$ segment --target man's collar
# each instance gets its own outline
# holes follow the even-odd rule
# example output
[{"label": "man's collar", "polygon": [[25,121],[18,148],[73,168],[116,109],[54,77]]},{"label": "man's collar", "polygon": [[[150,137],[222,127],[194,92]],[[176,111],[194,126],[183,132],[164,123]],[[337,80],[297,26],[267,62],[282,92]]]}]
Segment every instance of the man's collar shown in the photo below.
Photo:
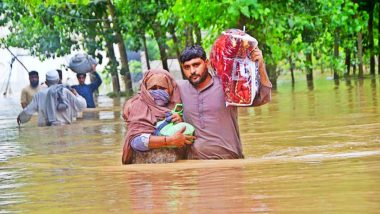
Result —
[{"label": "man's collar", "polygon": [[206,85],[201,89],[195,88],[200,92],[201,92],[207,89],[213,85],[214,81],[214,76],[210,74],[209,74],[211,78],[209,82],[206,84],[208,85]]}]

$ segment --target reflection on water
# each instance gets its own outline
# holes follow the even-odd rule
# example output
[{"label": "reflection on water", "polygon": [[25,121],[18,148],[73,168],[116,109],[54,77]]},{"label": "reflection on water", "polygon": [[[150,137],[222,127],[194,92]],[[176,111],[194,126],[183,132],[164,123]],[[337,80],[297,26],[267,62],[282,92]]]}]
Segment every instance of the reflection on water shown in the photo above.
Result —
[{"label": "reflection on water", "polygon": [[239,120],[245,156],[244,160],[204,161],[183,161],[171,164],[122,166],[120,158],[125,126],[121,118],[121,108],[124,100],[110,99],[102,95],[98,99],[99,108],[86,111],[73,125],[57,127],[36,127],[36,118],[21,127],[17,126],[15,119],[20,110],[18,98],[0,98],[0,191],[0,213],[20,212],[25,213],[167,213],[271,213],[284,212],[319,213],[334,212],[375,213],[379,210],[380,149],[379,78],[360,80],[343,80],[337,85],[334,81],[320,80],[314,84],[313,90],[309,90],[306,83],[297,83],[293,89],[290,83],[279,83],[277,91],[273,93],[273,103],[259,108],[239,108]]}]

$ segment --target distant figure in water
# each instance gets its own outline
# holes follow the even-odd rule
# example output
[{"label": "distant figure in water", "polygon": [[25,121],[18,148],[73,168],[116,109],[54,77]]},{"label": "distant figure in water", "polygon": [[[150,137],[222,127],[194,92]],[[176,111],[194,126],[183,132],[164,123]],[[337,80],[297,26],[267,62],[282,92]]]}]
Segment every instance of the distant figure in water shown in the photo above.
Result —
[{"label": "distant figure in water", "polygon": [[32,101],[34,95],[40,90],[44,88],[43,86],[39,85],[39,75],[37,71],[30,71],[29,74],[29,80],[30,84],[22,89],[21,96],[21,105],[23,109]]},{"label": "distant figure in water", "polygon": [[31,102],[17,117],[17,123],[19,124],[28,122],[31,118],[34,113],[38,111],[38,126],[43,126],[60,125],[71,124],[75,118],[77,112],[82,111],[86,106],[86,102],[84,98],[79,95],[73,90],[71,91],[65,87],[61,84],[58,84],[60,80],[58,72],[56,70],[52,70],[46,73],[46,85],[49,87],[43,89],[37,93],[36,93]]},{"label": "distant figure in water", "polygon": [[102,83],[102,80],[100,76],[96,71],[96,65],[97,65],[95,61],[93,61],[91,73],[95,76],[95,80],[90,84],[85,84],[86,77],[86,73],[77,73],[77,80],[78,78],[79,85],[73,85],[72,88],[74,88],[78,93],[80,95],[86,99],[87,104],[87,108],[94,108],[96,107],[93,96],[94,91],[96,91]]},{"label": "distant figure in water", "polygon": [[[184,135],[185,127],[171,136],[158,136],[154,134],[156,130],[156,123],[164,119],[174,106],[181,102],[179,90],[174,79],[168,71],[161,69],[151,69],[145,73],[140,88],[140,92],[125,103],[123,111],[123,117],[127,124],[127,133],[123,150],[122,164],[141,163],[164,163],[173,162],[179,159],[184,159],[185,155],[186,145],[193,143],[194,137],[189,135]],[[172,114],[169,119],[175,123],[181,122],[182,118],[177,114]]]}]

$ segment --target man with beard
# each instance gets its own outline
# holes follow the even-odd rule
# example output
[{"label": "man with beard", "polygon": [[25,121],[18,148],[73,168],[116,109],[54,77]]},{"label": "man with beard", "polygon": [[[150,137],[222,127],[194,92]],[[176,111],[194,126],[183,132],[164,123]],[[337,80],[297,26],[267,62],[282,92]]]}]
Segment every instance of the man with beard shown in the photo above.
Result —
[{"label": "man with beard", "polygon": [[[230,106],[226,107],[223,88],[219,77],[209,73],[208,68],[209,61],[203,48],[198,45],[185,48],[180,57],[180,61],[184,74],[188,80],[177,81],[180,88],[181,97],[183,104],[183,120],[188,123],[192,124],[195,128],[195,141],[189,148],[187,157],[190,159],[235,159],[244,158],[242,150],[237,117],[238,112],[236,106]],[[254,61],[258,60],[261,69],[265,69],[261,52],[258,48],[250,55]]]},{"label": "man with beard", "polygon": [[33,97],[37,92],[43,88],[43,86],[40,86],[39,83],[39,76],[37,71],[30,71],[29,74],[29,80],[30,84],[24,88],[22,89],[21,96],[21,104],[22,108],[24,108],[32,101]]}]

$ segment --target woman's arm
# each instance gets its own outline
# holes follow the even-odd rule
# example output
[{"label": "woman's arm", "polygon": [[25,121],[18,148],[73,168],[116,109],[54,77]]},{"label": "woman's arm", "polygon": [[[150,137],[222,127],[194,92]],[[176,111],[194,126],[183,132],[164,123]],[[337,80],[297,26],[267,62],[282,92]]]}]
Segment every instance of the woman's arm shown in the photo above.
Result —
[{"label": "woman's arm", "polygon": [[173,135],[171,136],[155,136],[151,135],[149,141],[149,148],[151,149],[155,148],[168,147],[182,147],[186,145],[187,144],[192,144],[195,138],[195,137],[188,135],[184,135],[183,132],[184,132],[186,127],[185,127]]},{"label": "woman's arm", "polygon": [[131,142],[131,146],[134,150],[139,151],[148,151],[149,149],[153,149],[167,147],[182,147],[186,145],[187,144],[192,144],[195,138],[195,137],[183,134],[185,127],[183,129],[179,131],[175,134],[171,136],[156,136],[149,134],[142,134],[135,137]]}]

